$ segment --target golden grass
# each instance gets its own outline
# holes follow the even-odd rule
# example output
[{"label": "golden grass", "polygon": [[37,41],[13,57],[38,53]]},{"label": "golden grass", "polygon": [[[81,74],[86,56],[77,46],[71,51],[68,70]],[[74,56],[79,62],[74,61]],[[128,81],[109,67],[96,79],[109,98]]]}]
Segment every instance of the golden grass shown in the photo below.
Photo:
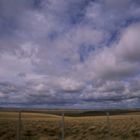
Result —
[{"label": "golden grass", "polygon": [[[106,116],[84,117],[65,117],[65,140],[109,140],[107,139],[114,140],[140,140],[140,117],[139,113],[133,114],[135,113],[129,113],[131,114],[124,115],[120,115],[110,116],[110,122],[108,127],[107,123],[107,119]],[[22,131],[21,133],[22,137],[22,140],[27,140],[27,138],[30,140],[59,140],[61,135],[61,128],[60,124],[61,122],[61,117],[56,115],[52,115],[43,113],[22,113],[22,123],[21,127]],[[14,140],[16,139],[18,114],[17,112],[0,112],[0,140]]]}]

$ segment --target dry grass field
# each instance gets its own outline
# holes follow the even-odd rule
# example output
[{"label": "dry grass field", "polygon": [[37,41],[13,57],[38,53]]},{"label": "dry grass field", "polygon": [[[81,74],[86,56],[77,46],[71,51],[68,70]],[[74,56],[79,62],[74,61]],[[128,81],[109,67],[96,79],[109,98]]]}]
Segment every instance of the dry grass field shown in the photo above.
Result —
[{"label": "dry grass field", "polygon": [[[65,140],[140,140],[140,114],[139,112],[131,113],[131,112],[124,115],[114,115],[109,117],[109,122],[107,121],[107,117],[105,116],[87,116],[81,117],[83,116],[77,117],[65,117]],[[21,121],[21,140],[61,140],[61,116],[55,115],[51,115],[44,113],[36,113],[24,112],[20,115],[22,116]],[[18,113],[16,112],[11,112],[1,111],[0,114],[0,140],[16,140],[17,136],[18,117]]]}]

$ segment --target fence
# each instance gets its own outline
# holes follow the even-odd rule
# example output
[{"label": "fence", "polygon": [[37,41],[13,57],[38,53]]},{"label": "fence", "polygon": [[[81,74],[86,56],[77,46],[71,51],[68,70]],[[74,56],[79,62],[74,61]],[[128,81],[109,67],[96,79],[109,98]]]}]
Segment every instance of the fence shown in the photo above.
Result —
[{"label": "fence", "polygon": [[37,112],[39,113],[24,112],[20,111],[13,114],[12,113],[10,117],[8,113],[7,112],[7,117],[3,118],[0,115],[0,140],[100,140],[102,139],[107,140],[111,140],[115,138],[119,138],[116,140],[129,140],[133,139],[138,140],[140,139],[140,114],[132,115],[117,115],[113,116],[108,112],[103,116],[89,116],[71,117],[65,116],[63,112],[60,116],[55,115],[51,115],[43,113]]},{"label": "fence", "polygon": [[[22,128],[21,122],[22,118],[21,114],[21,110],[18,114],[17,128],[17,140],[21,140],[21,128],[22,130],[21,126]],[[65,123],[64,118],[64,113],[62,113],[62,118],[60,122],[61,135],[59,139],[62,140],[64,140],[64,131],[65,130],[64,126],[65,128],[64,121]],[[32,137],[31,132],[28,131],[26,135],[28,138],[28,140],[30,140],[31,135]]]}]

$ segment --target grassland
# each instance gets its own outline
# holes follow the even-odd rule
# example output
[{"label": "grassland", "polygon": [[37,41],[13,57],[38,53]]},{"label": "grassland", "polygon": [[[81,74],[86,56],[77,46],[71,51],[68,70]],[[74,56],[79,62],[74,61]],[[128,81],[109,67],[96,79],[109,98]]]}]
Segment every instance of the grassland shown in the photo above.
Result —
[{"label": "grassland", "polygon": [[[101,115],[91,115],[91,111],[89,116],[88,117],[89,111],[86,116],[86,113],[81,113],[81,112],[76,115],[72,116],[73,113],[68,112],[70,115],[65,117],[65,140],[140,140],[140,112],[136,111],[134,112],[126,112],[125,114],[117,115],[117,114],[109,116],[109,121],[107,121],[107,116]],[[61,116],[57,115],[53,112],[53,115],[44,112],[40,113],[31,112],[27,111],[29,112],[24,112],[20,115],[22,116],[21,121],[21,140],[60,140],[61,138]],[[0,111],[0,140],[16,140],[17,135],[18,121],[18,112],[6,111]],[[61,112],[57,111],[56,113],[57,114]],[[83,116],[81,115],[84,114]]]}]

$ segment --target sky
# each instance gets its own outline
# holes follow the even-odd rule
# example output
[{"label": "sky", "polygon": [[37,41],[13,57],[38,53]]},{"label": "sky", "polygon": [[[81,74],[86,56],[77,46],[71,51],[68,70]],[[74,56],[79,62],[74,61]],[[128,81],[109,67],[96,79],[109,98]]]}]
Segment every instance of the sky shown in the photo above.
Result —
[{"label": "sky", "polygon": [[68,108],[91,109],[120,108],[140,108],[140,0],[0,0],[0,107],[24,107],[47,108]]}]

